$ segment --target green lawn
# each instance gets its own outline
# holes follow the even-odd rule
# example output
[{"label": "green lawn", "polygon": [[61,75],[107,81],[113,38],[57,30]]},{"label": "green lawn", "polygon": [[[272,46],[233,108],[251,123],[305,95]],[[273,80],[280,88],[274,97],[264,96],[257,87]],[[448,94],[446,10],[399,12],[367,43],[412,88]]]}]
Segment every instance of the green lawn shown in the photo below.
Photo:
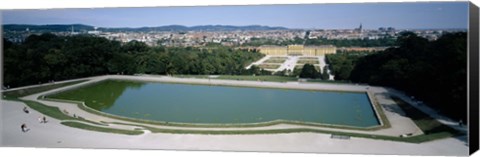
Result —
[{"label": "green lawn", "polygon": [[23,102],[29,107],[41,113],[49,116],[56,119],[61,120],[76,120],[78,119],[69,116],[60,111],[60,109],[56,107],[48,106],[42,104],[34,101],[26,100],[20,100]]},{"label": "green lawn", "polygon": [[287,60],[285,59],[269,59],[263,62],[264,63],[283,63]]},{"label": "green lawn", "polygon": [[269,75],[251,76],[253,75],[222,75],[217,78],[218,79],[237,80],[242,80],[259,81],[278,82],[284,82],[293,81],[297,81],[298,79],[294,77],[277,76]]},{"label": "green lawn", "polygon": [[77,120],[89,123],[100,125],[105,125],[105,124],[87,120],[81,117],[74,117],[67,115],[61,111],[60,110],[58,107],[47,106],[41,103],[33,101],[27,100],[23,100],[17,99],[17,101],[20,101],[24,103],[29,107],[43,114],[58,120]]},{"label": "green lawn", "polygon": [[318,60],[318,58],[316,57],[299,57],[299,60]]},{"label": "green lawn", "polygon": [[[444,134],[440,134],[433,136],[427,136],[423,135],[403,138],[401,137],[390,136],[380,135],[375,135],[359,133],[354,133],[331,131],[319,129],[301,128],[279,129],[250,130],[198,130],[164,129],[145,126],[139,125],[131,125],[134,126],[142,127],[149,130],[153,133],[161,133],[184,134],[197,134],[220,135],[228,135],[232,134],[235,135],[239,135],[246,134],[244,135],[259,134],[276,134],[295,133],[306,132],[319,133],[339,135],[355,137],[366,138],[381,140],[397,141],[402,142],[416,143],[420,143],[436,139],[443,138],[439,136]],[[123,125],[129,125],[128,123]]]},{"label": "green lawn", "polygon": [[173,75],[173,77],[182,78],[201,78],[208,79],[209,77],[209,75],[190,75],[186,74],[186,75],[181,74],[179,75]]},{"label": "green lawn", "polygon": [[7,99],[10,98],[17,98],[42,92],[58,88],[75,84],[87,81],[88,80],[79,80],[81,81],[76,81],[65,83],[61,83],[53,84],[42,86],[25,89],[16,90],[4,92],[2,93]]},{"label": "green lawn", "polygon": [[[77,81],[65,83],[47,85],[39,87],[36,87],[18,90],[5,92],[3,94],[5,97],[5,99],[23,102],[30,108],[39,112],[47,116],[60,120],[75,120],[82,121],[88,123],[100,125],[105,125],[105,124],[92,121],[84,119],[80,117],[75,118],[65,114],[57,107],[48,106],[38,102],[27,100],[22,100],[18,98],[21,97],[50,90],[79,83],[87,81],[88,80],[80,80],[82,81]],[[137,135],[144,133],[141,131],[134,131],[113,129],[98,127],[76,122],[60,122],[64,125],[82,129],[98,131],[104,132],[124,134],[131,135]]]},{"label": "green lawn", "polygon": [[342,84],[352,84],[351,82],[340,80],[330,80],[314,79],[308,79],[307,82],[316,83],[327,83]]},{"label": "green lawn", "polygon": [[[258,81],[256,80],[264,81],[279,82],[298,81],[298,78],[294,77],[285,76],[265,75],[256,76],[248,75],[218,75],[220,76],[216,78],[212,78],[210,79],[215,79],[236,80],[245,80]],[[312,79],[308,79],[307,82],[316,83],[329,83],[348,84],[352,84],[351,82],[347,81],[337,80],[339,81],[328,80]],[[209,79],[208,75],[176,75],[173,77],[186,78],[200,78]],[[299,69],[295,69],[297,70],[301,70],[301,68]],[[320,69],[317,67],[316,67],[316,68]]]},{"label": "green lawn", "polygon": [[276,69],[280,67],[282,65],[280,64],[262,64],[258,65],[259,68],[266,69]]},{"label": "green lawn", "polygon": [[48,106],[38,102],[34,101],[26,100],[22,100],[18,98],[29,95],[46,91],[54,89],[79,83],[87,81],[88,80],[80,80],[82,81],[77,81],[65,83],[47,85],[39,87],[36,87],[18,90],[5,92],[2,94],[4,95],[6,100],[20,101],[21,102],[25,103],[28,107],[37,111],[52,118],[60,120],[78,120],[90,123],[101,125],[106,125],[104,124],[103,124],[87,120],[84,119],[80,117],[75,118],[67,115],[64,113],[57,107]]},{"label": "green lawn", "polygon": [[297,64],[319,64],[319,61],[317,60],[299,60],[298,59]]},{"label": "green lawn", "polygon": [[271,57],[268,59],[281,59],[285,60],[289,57]]},{"label": "green lawn", "polygon": [[76,128],[88,130],[95,131],[103,132],[120,134],[131,135],[138,135],[143,134],[143,131],[135,130],[130,130],[116,129],[100,127],[89,125],[77,122],[61,122],[62,125],[64,125]]},{"label": "green lawn", "polygon": [[[300,70],[301,72],[301,68],[302,69],[304,65],[302,64],[296,64],[294,70]],[[318,65],[314,65],[314,67],[319,73],[320,69],[320,66]]]},{"label": "green lawn", "polygon": [[[250,75],[220,75],[217,79],[237,80],[245,80],[258,81],[256,80],[275,82],[281,82],[298,81],[298,78],[294,77],[283,76],[267,75],[254,76]],[[351,82],[345,81],[322,80],[318,79],[308,79],[307,82],[316,83],[326,83],[345,84],[352,84]],[[200,78],[202,77],[198,77],[196,78]],[[209,77],[205,77],[203,78],[207,78]]]},{"label": "green lawn", "polygon": [[460,132],[441,123],[434,119],[428,115],[409,104],[402,100],[402,99],[395,97],[391,97],[405,113],[407,117],[411,118],[418,127],[423,131],[425,135],[420,135],[419,139],[426,140],[431,140],[444,138],[461,135],[461,133]]},{"label": "green lawn", "polygon": [[[250,75],[218,75],[218,77],[214,78],[210,78],[213,79],[234,80],[240,80],[259,81],[265,81],[276,82],[280,82],[297,81],[298,79],[294,77],[281,76],[267,75],[260,75],[256,76]],[[174,77],[183,78],[198,78],[207,79],[210,77],[207,75],[174,75]]]}]

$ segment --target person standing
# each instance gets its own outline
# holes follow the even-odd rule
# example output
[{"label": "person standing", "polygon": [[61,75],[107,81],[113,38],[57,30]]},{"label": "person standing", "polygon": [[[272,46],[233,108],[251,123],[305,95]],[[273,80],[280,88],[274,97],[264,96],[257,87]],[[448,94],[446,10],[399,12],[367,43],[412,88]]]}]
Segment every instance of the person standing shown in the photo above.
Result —
[{"label": "person standing", "polygon": [[29,130],[24,122],[21,126],[22,133],[23,132],[27,132]]},{"label": "person standing", "polygon": [[46,117],[44,116],[43,115],[42,121],[43,123],[47,123]]},{"label": "person standing", "polygon": [[24,106],[23,111],[28,114],[29,112],[29,111],[26,106],[25,108]]}]

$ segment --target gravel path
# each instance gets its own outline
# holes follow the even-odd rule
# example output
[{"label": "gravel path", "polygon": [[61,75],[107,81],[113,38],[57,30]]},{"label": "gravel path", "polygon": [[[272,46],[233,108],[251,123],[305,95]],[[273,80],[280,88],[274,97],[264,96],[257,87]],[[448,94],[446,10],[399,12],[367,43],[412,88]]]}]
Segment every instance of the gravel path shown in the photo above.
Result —
[{"label": "gravel path", "polygon": [[[468,148],[461,140],[453,138],[444,139],[420,144],[416,144],[397,142],[356,138],[354,137],[349,140],[331,139],[329,134],[307,133],[275,134],[273,135],[200,135],[149,133],[133,136],[96,132],[73,128],[61,125],[59,121],[50,118],[48,123],[44,124],[37,121],[37,117],[42,115],[34,110],[27,114],[22,111],[23,103],[9,101],[2,103],[2,112],[1,117],[3,121],[2,137],[3,137],[2,146],[23,147],[32,147],[95,148],[152,149],[200,150],[239,151],[263,151],[286,152],[305,152],[328,153],[349,153],[382,154],[425,155],[467,155]],[[20,124],[26,123],[30,131],[24,133],[20,131]]]}]

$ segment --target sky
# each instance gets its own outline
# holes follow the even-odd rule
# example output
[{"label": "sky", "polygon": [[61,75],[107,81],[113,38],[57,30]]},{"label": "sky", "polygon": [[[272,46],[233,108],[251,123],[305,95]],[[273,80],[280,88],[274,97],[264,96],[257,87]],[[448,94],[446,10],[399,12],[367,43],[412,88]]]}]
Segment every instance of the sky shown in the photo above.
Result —
[{"label": "sky", "polygon": [[346,4],[322,4],[278,5],[223,6],[171,7],[125,8],[64,9],[34,10],[1,10],[3,24],[34,24],[38,25],[49,24],[83,24],[101,27],[135,27],[177,25],[191,26],[204,25],[233,25],[238,26],[253,25],[278,26],[290,28],[323,29],[346,29],[355,28],[362,24],[365,29],[376,29],[380,27],[393,27],[399,29],[425,29],[468,28],[468,2],[422,2],[420,3],[368,3]]}]

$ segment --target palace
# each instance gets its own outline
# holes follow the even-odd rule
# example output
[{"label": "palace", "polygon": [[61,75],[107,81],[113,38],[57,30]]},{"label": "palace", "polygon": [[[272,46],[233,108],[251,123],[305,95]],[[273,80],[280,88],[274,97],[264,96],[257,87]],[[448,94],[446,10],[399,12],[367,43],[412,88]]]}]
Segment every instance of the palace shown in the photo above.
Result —
[{"label": "palace", "polygon": [[292,45],[287,45],[289,46],[261,46],[258,48],[260,52],[266,55],[279,55],[300,56],[322,56],[326,54],[332,54],[336,53],[336,47],[331,45],[315,46]]}]

